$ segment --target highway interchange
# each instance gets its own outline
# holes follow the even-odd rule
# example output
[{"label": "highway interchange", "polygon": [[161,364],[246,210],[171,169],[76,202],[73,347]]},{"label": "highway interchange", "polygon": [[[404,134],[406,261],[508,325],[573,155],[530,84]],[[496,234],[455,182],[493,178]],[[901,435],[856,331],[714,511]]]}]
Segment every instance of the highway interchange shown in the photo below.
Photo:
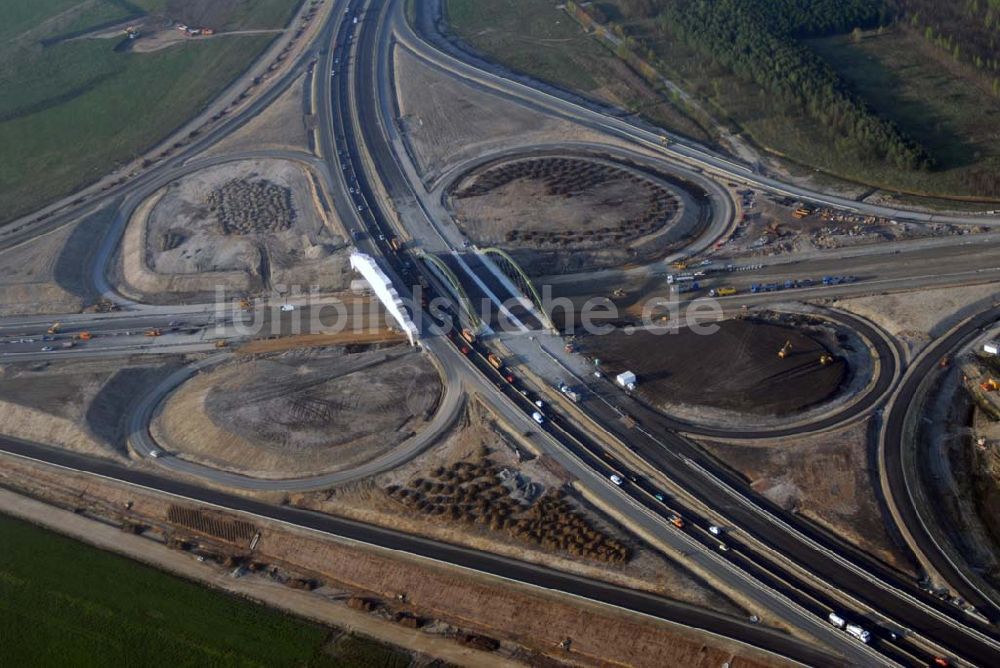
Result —
[{"label": "highway interchange", "polygon": [[[909,367],[889,339],[868,322],[840,313],[832,315],[862,335],[879,361],[878,371],[863,396],[832,416],[780,430],[725,431],[676,421],[624,396],[615,407],[592,391],[579,406],[552,406],[548,422],[540,428],[529,417],[535,406],[518,390],[541,391],[526,378],[510,384],[485,361],[491,342],[478,340],[465,355],[459,336],[424,336],[422,346],[441,367],[449,393],[425,439],[406,452],[352,474],[288,482],[287,489],[320,488],[391,467],[425,447],[452,422],[461,392],[479,394],[515,429],[529,434],[530,447],[558,459],[598,501],[655,545],[772,616],[825,643],[829,654],[757,625],[691,609],[669,601],[491,555],[311,513],[259,503],[171,477],[106,463],[41,445],[2,439],[0,450],[104,476],[533,584],[576,594],[725,635],[813,666],[841,661],[861,665],[925,665],[938,655],[969,665],[1000,665],[999,607],[949,551],[913,499],[906,467],[904,421],[920,380],[931,374],[941,356],[958,350],[1000,318],[994,307],[962,324]],[[379,259],[402,293],[420,282],[451,300],[447,285],[410,250],[396,253],[386,240],[396,235],[420,241],[425,252],[457,252],[456,272],[479,277],[465,286],[486,296],[514,297],[507,284],[478,257],[464,252],[454,228],[439,220],[430,195],[414,178],[392,114],[389,56],[394,45],[403,45],[445,73],[651,151],[710,182],[707,174],[820,204],[902,219],[997,225],[997,218],[977,215],[946,216],[888,209],[809,191],[771,178],[677,138],[664,148],[657,132],[551,89],[530,86],[495,67],[448,51],[426,20],[419,20],[420,35],[405,22],[401,1],[372,6],[358,2],[339,3],[311,48],[252,105],[175,156],[103,196],[31,225],[19,225],[0,231],[0,245],[12,247],[104,205],[116,206],[117,219],[92,260],[92,291],[120,305],[118,312],[61,316],[65,332],[92,330],[95,340],[67,349],[48,351],[45,330],[53,318],[22,316],[0,320],[2,354],[20,359],[209,351],[220,327],[241,317],[238,307],[147,305],[120,296],[108,283],[106,273],[126,220],[142,200],[177,177],[228,159],[243,159],[257,153],[199,160],[198,153],[249,121],[304,71],[312,73],[320,126],[316,136],[319,159],[262,151],[261,156],[306,160],[324,179],[334,207],[362,250]],[[816,431],[883,409],[880,451],[886,497],[904,522],[919,558],[977,609],[973,615],[923,590],[915,583],[834,536],[768,502],[685,435],[764,438]],[[747,283],[835,273],[861,276],[858,284],[740,297],[727,308],[827,295],[864,294],[876,290],[997,280],[996,239],[987,234],[974,240],[954,239],[899,244],[799,260],[799,264],[776,262],[740,277]],[[173,386],[169,381],[149,394],[129,418],[130,445],[140,457],[155,450],[147,425],[157,403]],[[177,472],[236,488],[279,488],[162,456],[155,463]],[[876,639],[867,647],[828,625],[825,617],[835,610],[870,628]],[[713,225],[698,251],[723,232],[734,214],[729,198],[721,197],[713,209]],[[610,276],[566,281],[566,291],[590,292]],[[724,554],[708,525],[731,526]],[[607,480],[614,471],[633,478],[620,488]],[[639,421],[636,430],[622,426],[622,409]],[[689,520],[683,531],[669,524],[675,512]],[[168,332],[154,340],[141,336],[150,327]],[[539,324],[519,312],[534,331]]]}]

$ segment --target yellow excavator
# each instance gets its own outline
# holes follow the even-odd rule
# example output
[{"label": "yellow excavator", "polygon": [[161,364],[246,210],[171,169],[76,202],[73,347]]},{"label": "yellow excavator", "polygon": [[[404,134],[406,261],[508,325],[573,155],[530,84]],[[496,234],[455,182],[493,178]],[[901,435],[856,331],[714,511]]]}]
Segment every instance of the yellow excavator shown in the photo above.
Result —
[{"label": "yellow excavator", "polygon": [[981,389],[987,392],[1000,391],[1000,382],[989,376],[985,381],[980,384]]},{"label": "yellow excavator", "polygon": [[777,354],[780,359],[785,359],[790,351],[791,351],[792,347],[790,340],[786,340],[786,341]]}]

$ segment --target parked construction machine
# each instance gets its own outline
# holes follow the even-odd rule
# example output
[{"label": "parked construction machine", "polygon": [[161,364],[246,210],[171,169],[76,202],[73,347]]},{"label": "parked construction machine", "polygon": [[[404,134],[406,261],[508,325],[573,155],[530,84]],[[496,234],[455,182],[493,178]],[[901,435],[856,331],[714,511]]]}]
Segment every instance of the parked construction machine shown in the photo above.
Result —
[{"label": "parked construction machine", "polygon": [[791,341],[787,339],[777,354],[780,359],[785,359],[791,350],[792,346]]}]

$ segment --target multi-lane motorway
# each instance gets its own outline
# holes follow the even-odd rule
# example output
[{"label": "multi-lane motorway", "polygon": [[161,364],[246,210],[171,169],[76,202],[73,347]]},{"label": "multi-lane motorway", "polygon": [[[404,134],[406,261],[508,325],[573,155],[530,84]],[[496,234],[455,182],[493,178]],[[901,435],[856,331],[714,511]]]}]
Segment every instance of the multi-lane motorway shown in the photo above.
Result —
[{"label": "multi-lane motorway", "polygon": [[[422,346],[442,366],[449,391],[437,428],[444,429],[463,392],[477,392],[514,428],[529,434],[533,447],[558,460],[605,506],[674,558],[681,559],[751,605],[821,641],[849,663],[920,665],[942,656],[973,665],[1000,665],[1000,642],[994,626],[999,611],[942,549],[910,495],[903,459],[903,421],[920,379],[936,361],[931,355],[908,371],[900,386],[899,356],[882,334],[863,321],[839,315],[873,346],[880,371],[865,395],[836,415],[782,430],[729,432],[675,421],[635,403],[627,406],[639,427],[623,427],[620,410],[592,395],[578,407],[549,407],[544,425],[532,422],[534,388],[527,378],[507,379],[484,361],[492,341],[463,344],[455,329],[442,338],[427,334]],[[175,178],[210,163],[195,156],[260,111],[303,69],[314,74],[321,160],[298,155],[320,173],[339,216],[362,250],[380,259],[403,293],[419,282],[445,297],[448,291],[409,249],[397,253],[388,240],[401,234],[444,250],[456,241],[446,233],[401,155],[388,95],[392,44],[398,41],[446,74],[582,124],[702,171],[819,203],[899,218],[995,224],[994,218],[968,215],[950,217],[872,207],[777,182],[694,145],[677,141],[663,148],[657,134],[594,107],[512,79],[490,64],[463,61],[415,33],[403,18],[402,1],[372,5],[356,0],[337,5],[318,40],[288,74],[237,118],[198,140],[183,152],[106,195],[105,202],[118,197],[118,219],[93,259],[92,288],[131,310],[115,313],[66,316],[57,341],[43,333],[52,318],[0,319],[0,354],[29,360],[48,355],[109,355],[210,349],[213,336],[239,315],[235,308],[218,312],[212,304],[152,307],[120,298],[104,279],[124,222],[142,199]],[[922,551],[946,580],[991,621],[984,621],[928,594],[909,579],[831,535],[769,503],[679,431],[752,438],[794,434],[832,426],[880,406],[896,386],[883,435],[887,492]],[[690,609],[658,598],[507,559],[311,513],[253,502],[186,482],[10,439],[0,439],[4,451],[363,541],[606,602],[723,634],[811,665],[830,665],[830,655],[756,625]],[[158,401],[183,374],[146,396],[129,420],[131,446],[142,456],[156,449],[147,425]],[[477,256],[456,259],[455,271],[477,276],[485,298],[514,296]],[[974,249],[944,243],[912,248],[942,262],[963,262],[977,253],[988,259],[995,240],[988,239]],[[256,483],[164,457],[155,459],[178,472],[237,487],[259,488]],[[844,274],[844,262],[869,263],[876,273],[911,263],[849,254],[810,260],[810,272],[825,262]],[[829,625],[824,618],[833,610],[871,629],[874,639],[866,646]],[[0,242],[10,246],[74,218],[68,211],[37,226],[5,231]],[[950,351],[998,316],[991,310],[935,345]],[[54,349],[84,328],[97,336],[85,345]],[[719,202],[713,209],[715,230],[725,227],[733,212]],[[343,482],[335,478],[294,481],[299,488]],[[517,314],[528,330],[541,324],[523,309]],[[776,265],[762,272],[758,281],[790,270]],[[708,530],[712,524],[728,527],[724,540]],[[166,329],[163,337],[144,337],[147,329]],[[687,519],[683,529],[670,522],[676,514]],[[621,486],[608,481],[613,472],[625,477]],[[933,270],[928,281],[949,272]],[[955,271],[954,282],[970,280]]]}]

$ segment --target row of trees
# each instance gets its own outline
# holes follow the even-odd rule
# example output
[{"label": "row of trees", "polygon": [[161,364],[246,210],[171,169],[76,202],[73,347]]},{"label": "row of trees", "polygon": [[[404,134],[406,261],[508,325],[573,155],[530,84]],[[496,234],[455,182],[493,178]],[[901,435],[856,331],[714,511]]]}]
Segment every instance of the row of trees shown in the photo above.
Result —
[{"label": "row of trees", "polygon": [[955,59],[968,63],[985,72],[1000,73],[1000,3],[996,0],[971,0],[948,2],[937,0],[886,0],[890,9],[933,44],[951,53]]},{"label": "row of trees", "polygon": [[740,77],[753,81],[783,104],[800,108],[828,132],[836,145],[847,147],[862,161],[886,161],[903,170],[929,169],[933,162],[926,151],[889,121],[879,117],[861,100],[850,92],[837,74],[821,59],[795,39],[795,35],[825,33],[848,28],[855,21],[877,23],[882,6],[870,0],[700,0],[660,0],[660,28],[681,39],[689,46],[714,59]]}]

